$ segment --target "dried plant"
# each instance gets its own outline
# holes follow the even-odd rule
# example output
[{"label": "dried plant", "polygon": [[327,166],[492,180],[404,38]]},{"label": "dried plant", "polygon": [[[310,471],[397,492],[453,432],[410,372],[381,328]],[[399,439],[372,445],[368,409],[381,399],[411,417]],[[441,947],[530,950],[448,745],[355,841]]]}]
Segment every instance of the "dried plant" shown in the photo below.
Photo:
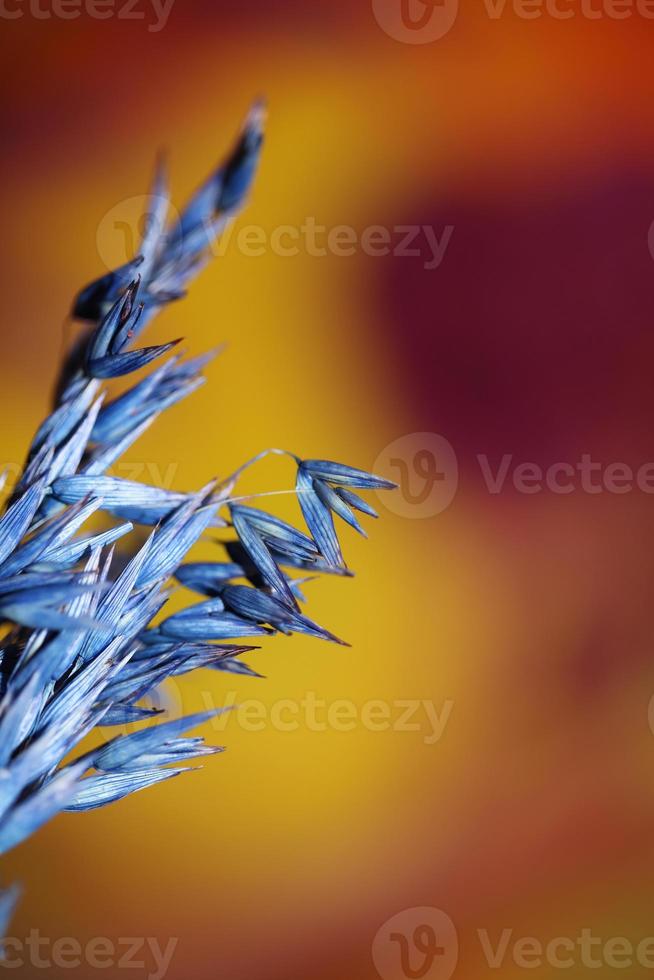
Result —
[{"label": "dried plant", "polygon": [[[349,575],[335,530],[334,513],[362,534],[355,512],[377,515],[354,491],[392,487],[386,480],[333,462],[292,458],[297,474],[296,490],[308,534],[232,495],[240,474],[269,451],[260,454],[228,478],[188,494],[108,476],[107,471],[163,411],[199,388],[202,369],[212,355],[186,361],[176,354],[113,400],[106,401],[103,381],[131,374],[167,354],[174,344],[133,349],[132,344],[158,309],[183,296],[188,283],[210,259],[212,243],[244,204],[258,164],[262,142],[263,108],[257,105],[250,113],[233,152],[199,189],[176,222],[168,222],[169,201],[163,165],[158,166],[150,197],[150,214],[137,259],[85,287],[74,301],[73,316],[86,324],[57,381],[55,405],[33,440],[22,475],[0,520],[0,617],[5,625],[0,657],[0,855],[21,842],[59,812],[97,808],[187,771],[186,762],[221,750],[183,734],[218,713],[206,712],[124,732],[70,762],[65,762],[94,728],[145,722],[160,713],[148,700],[168,678],[201,668],[257,676],[239,657],[253,648],[239,642],[277,632],[300,633],[342,643],[301,611],[303,577],[293,578],[288,570]],[[223,562],[181,564],[194,544],[212,528],[230,528]],[[166,605],[171,577],[205,598],[152,624]],[[154,528],[127,562],[114,555],[115,543],[133,531],[135,524]],[[106,530],[77,534],[98,510],[115,519]],[[0,894],[0,933],[4,930],[16,898],[14,890]]]}]

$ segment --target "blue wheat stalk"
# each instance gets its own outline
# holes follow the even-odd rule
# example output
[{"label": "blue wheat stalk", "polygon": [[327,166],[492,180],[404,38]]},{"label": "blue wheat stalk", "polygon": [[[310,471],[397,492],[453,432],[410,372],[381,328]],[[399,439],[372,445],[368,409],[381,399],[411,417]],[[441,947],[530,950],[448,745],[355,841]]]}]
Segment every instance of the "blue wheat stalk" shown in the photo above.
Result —
[{"label": "blue wheat stalk", "polygon": [[[216,710],[166,721],[115,737],[71,762],[63,762],[96,726],[117,726],[148,720],[160,713],[149,701],[166,679],[201,668],[258,676],[239,658],[253,648],[242,643],[276,632],[299,633],[342,643],[301,610],[303,574],[319,572],[348,575],[332,515],[364,534],[356,514],[377,515],[355,491],[393,487],[387,480],[334,462],[302,459],[288,452],[297,474],[295,488],[308,531],[302,531],[233,495],[240,474],[272,449],[243,465],[233,476],[188,494],[107,476],[107,471],[162,412],[202,385],[202,369],[212,355],[186,361],[175,353],[117,398],[106,400],[103,381],[126,376],[165,356],[175,344],[133,348],[144,327],[163,306],[184,296],[187,285],[208,262],[213,242],[244,205],[258,165],[263,138],[263,108],[254,106],[230,155],[197,191],[176,221],[168,222],[169,198],[163,165],[157,167],[150,198],[151,213],[136,259],[85,287],[75,299],[72,315],[86,326],[60,372],[53,409],[35,435],[22,474],[0,521],[0,618],[4,625],[0,659],[0,855],[18,845],[59,812],[98,808],[187,771],[189,761],[221,750],[184,734],[217,714]],[[224,562],[182,563],[193,545],[211,528],[229,528]],[[203,599],[151,625],[167,603],[166,586],[173,577]],[[153,528],[143,545],[125,562],[114,557],[114,545],[136,525]],[[99,510],[115,518],[108,530],[83,533],[84,524]],[[0,936],[16,901],[15,889],[0,894]]]}]

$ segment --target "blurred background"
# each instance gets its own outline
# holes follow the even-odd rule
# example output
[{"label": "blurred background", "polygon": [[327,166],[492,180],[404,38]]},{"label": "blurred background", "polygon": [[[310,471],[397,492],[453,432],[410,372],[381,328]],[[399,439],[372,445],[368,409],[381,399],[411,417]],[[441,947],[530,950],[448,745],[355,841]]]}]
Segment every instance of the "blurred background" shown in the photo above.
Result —
[{"label": "blurred background", "polygon": [[[3,152],[0,156],[3,358],[1,461],[15,467],[46,410],[56,365],[74,330],[66,320],[72,295],[85,282],[130,256],[155,154],[166,147],[178,206],[228,148],[253,97],[266,96],[270,113],[267,143],[251,204],[185,301],[168,309],[150,329],[152,343],[182,335],[195,354],[225,340],[227,351],[208,369],[209,385],[162,419],[128,457],[142,479],[191,490],[269,445],[380,470],[402,484],[396,497],[374,501],[380,512],[366,543],[344,530],[345,555],[358,577],[308,584],[311,615],[353,644],[350,650],[299,637],[272,639],[248,660],[267,680],[208,673],[182,680],[168,695],[173,711],[255,701],[206,737],[229,748],[201,771],[92,814],[61,816],[4,861],[3,882],[22,881],[25,891],[13,934],[78,938],[178,940],[165,975],[171,980],[398,980],[410,976],[475,980],[492,975],[479,930],[495,948],[510,929],[501,977],[520,977],[526,971],[512,945],[521,938],[577,940],[587,928],[605,943],[622,936],[635,946],[654,933],[651,903],[654,845],[653,500],[654,446],[654,264],[648,243],[654,215],[654,108],[651,57],[654,22],[627,5],[560,3],[572,18],[520,16],[511,5],[438,8],[395,0],[176,1],[165,20],[147,0],[125,11],[123,0],[67,20],[45,0],[6,0],[0,20]],[[405,911],[423,907],[441,910],[448,956],[422,956],[413,931],[431,914]],[[285,489],[294,477],[282,459],[248,473],[243,492]],[[520,483],[515,467],[568,465],[566,491]],[[51,967],[50,976],[122,976],[126,963],[102,969]],[[401,912],[413,973],[385,924]],[[594,976],[613,976],[617,962],[596,945]],[[146,948],[130,976],[160,976]],[[298,518],[294,502],[283,496],[269,504],[280,516]],[[574,470],[585,456],[593,461],[593,487]],[[551,957],[531,973],[557,977],[561,969]],[[654,963],[642,955],[628,976],[648,976]],[[574,976],[593,968],[575,952]],[[19,976],[44,975],[28,958]],[[308,698],[321,704],[318,723],[305,706]]]}]

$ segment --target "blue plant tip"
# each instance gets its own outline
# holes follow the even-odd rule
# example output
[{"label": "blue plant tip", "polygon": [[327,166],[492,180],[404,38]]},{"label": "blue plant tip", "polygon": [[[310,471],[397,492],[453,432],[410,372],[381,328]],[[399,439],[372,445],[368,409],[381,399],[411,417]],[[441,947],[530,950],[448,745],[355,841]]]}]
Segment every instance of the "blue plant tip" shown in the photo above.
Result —
[{"label": "blue plant tip", "polygon": [[207,261],[207,254],[214,241],[224,228],[226,221],[236,215],[245,205],[258,168],[263,142],[266,111],[260,100],[254,104],[232,149],[224,160],[193,195],[175,223],[168,227],[166,220],[169,204],[167,180],[160,161],[157,166],[151,192],[152,210],[136,257],[116,271],[104,275],[82,289],[73,304],[73,316],[91,322],[98,322],[122,296],[139,271],[143,276],[141,295],[145,306],[145,319],[160,307],[185,295],[186,287]]},{"label": "blue plant tip", "polygon": [[99,321],[106,311],[107,304],[111,305],[129,286],[134,280],[136,272],[143,262],[143,256],[139,255],[132,260],[113,272],[110,272],[89,284],[80,291],[74,301],[72,308],[72,314],[75,318],[92,322]]},{"label": "blue plant tip", "polygon": [[[180,297],[208,261],[212,242],[246,203],[260,159],[265,112],[262,104],[254,105],[231,151],[196,191],[175,222],[169,222],[168,178],[160,161],[151,186],[150,215],[135,259],[83,288],[74,301],[73,314],[87,324],[60,371],[53,408],[35,434],[20,481],[0,519],[0,619],[6,626],[0,650],[0,855],[16,847],[61,811],[86,811],[112,804],[197,768],[200,761],[224,751],[191,732],[220,714],[214,711],[173,719],[161,715],[167,681],[198,670],[255,678],[262,677],[242,659],[254,651],[250,638],[299,634],[346,646],[345,642],[304,613],[304,584],[321,573],[349,576],[334,518],[364,535],[360,516],[378,516],[357,491],[392,489],[389,480],[341,464],[269,449],[245,464],[220,486],[214,481],[191,493],[111,476],[111,468],[160,415],[197,390],[204,380],[201,372],[216,352],[185,360],[177,353],[161,361],[179,341],[146,348],[135,343],[155,314]],[[270,452],[293,461],[302,529],[232,495],[242,472]],[[225,534],[223,561],[200,562],[192,558],[193,547],[215,528]],[[200,597],[174,613],[168,606],[174,579]],[[85,752],[81,747],[89,733],[127,725],[135,727]],[[150,368],[108,401],[103,382]],[[16,901],[16,890],[0,893],[0,932],[5,931]],[[87,526],[94,515],[104,521],[100,527]]]},{"label": "blue plant tip", "polygon": [[386,490],[398,489],[397,484],[379,476],[348,466],[333,462],[322,460],[306,460],[301,463],[302,468],[315,478],[342,488]]}]

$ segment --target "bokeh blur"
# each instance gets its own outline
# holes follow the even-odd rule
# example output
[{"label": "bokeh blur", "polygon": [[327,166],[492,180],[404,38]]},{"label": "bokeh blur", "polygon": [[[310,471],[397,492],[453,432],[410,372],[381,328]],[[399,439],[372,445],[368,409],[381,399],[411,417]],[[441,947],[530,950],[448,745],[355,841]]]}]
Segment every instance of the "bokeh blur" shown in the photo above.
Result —
[{"label": "bokeh blur", "polygon": [[[380,500],[367,543],[345,530],[346,556],[357,577],[308,583],[311,614],[353,644],[350,650],[299,637],[270,639],[248,660],[266,680],[203,672],[166,693],[173,711],[230,703],[243,706],[207,737],[229,749],[201,770],[99,812],[59,817],[3,861],[3,882],[21,881],[25,892],[12,932],[23,940],[35,929],[51,943],[67,936],[84,945],[102,936],[117,953],[98,964],[50,965],[50,977],[160,977],[176,980],[391,980],[541,976],[649,976],[654,965],[651,896],[654,854],[653,618],[654,514],[654,139],[653,22],[645,1],[474,2],[459,10],[406,0],[176,0],[167,11],[149,0],[94,5],[5,0],[0,15],[3,151],[0,155],[3,358],[1,462],[16,466],[46,409],[56,365],[75,330],[66,317],[76,288],[130,255],[155,154],[167,148],[177,206],[226,151],[253,97],[266,96],[270,114],[266,150],[250,205],[186,300],[170,308],[151,328],[152,342],[182,336],[193,353],[227,342],[203,389],[160,421],[128,456],[141,478],[189,489],[228,472],[267,445],[381,470],[402,484],[394,499]],[[276,457],[246,475],[243,493],[287,488],[294,477]],[[127,937],[155,940],[173,955],[160,970],[147,943],[128,960]],[[430,914],[413,909],[441,909],[441,954],[422,942]],[[298,517],[295,501],[283,495],[269,503],[281,517]],[[26,952],[19,976],[44,976],[38,957]]]}]

